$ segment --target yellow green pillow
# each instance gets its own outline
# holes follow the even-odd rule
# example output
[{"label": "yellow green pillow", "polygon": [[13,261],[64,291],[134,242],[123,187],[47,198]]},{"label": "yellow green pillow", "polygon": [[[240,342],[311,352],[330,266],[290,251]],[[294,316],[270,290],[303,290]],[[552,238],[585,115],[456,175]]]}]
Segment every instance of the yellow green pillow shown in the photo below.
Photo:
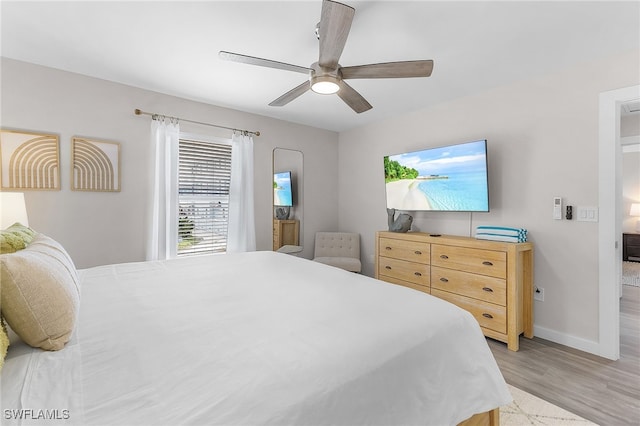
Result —
[{"label": "yellow green pillow", "polygon": [[0,315],[0,372],[1,372],[7,352],[9,344],[9,340],[7,332],[6,326],[2,317]]},{"label": "yellow green pillow", "polygon": [[30,244],[36,234],[35,231],[30,228],[19,223],[15,223],[6,229],[0,231],[0,254],[11,253],[24,249]]}]

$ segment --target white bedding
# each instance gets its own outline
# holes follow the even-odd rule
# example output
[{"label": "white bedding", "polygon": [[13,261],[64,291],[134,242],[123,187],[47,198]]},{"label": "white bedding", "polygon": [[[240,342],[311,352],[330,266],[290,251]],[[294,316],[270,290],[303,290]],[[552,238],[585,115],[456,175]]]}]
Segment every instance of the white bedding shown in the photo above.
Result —
[{"label": "white bedding", "polygon": [[471,315],[446,302],[423,293],[284,254],[269,252],[205,256],[158,262],[129,263],[80,270],[82,286],[79,325],[71,342],[60,352],[46,352],[13,342],[2,375],[2,424],[46,424],[41,416],[55,417],[54,424],[113,425],[203,424],[212,425],[319,425],[324,424],[449,425],[510,402],[512,398],[476,321]]}]

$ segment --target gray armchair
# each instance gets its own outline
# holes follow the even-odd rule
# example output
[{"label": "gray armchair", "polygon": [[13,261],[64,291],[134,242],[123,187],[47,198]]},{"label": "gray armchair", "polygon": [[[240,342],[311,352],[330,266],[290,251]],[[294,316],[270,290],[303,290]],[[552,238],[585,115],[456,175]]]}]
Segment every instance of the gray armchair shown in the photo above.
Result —
[{"label": "gray armchair", "polygon": [[317,232],[315,236],[314,261],[333,266],[353,272],[361,273],[360,246],[360,237],[358,233],[335,232]]}]

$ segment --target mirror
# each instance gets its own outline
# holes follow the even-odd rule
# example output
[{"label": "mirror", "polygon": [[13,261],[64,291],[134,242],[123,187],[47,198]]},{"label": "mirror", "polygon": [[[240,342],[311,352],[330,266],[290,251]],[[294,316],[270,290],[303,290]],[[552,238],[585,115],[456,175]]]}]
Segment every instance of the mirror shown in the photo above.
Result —
[{"label": "mirror", "polygon": [[273,185],[274,190],[273,199],[273,250],[293,254],[302,252],[303,242],[302,224],[304,203],[303,198],[303,155],[301,151],[282,148],[274,148],[272,157]]}]

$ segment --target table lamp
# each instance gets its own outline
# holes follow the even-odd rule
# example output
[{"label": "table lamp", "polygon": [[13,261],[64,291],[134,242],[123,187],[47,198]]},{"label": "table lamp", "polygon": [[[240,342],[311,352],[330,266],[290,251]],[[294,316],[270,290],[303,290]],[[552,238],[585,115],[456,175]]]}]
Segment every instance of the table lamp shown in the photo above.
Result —
[{"label": "table lamp", "polygon": [[15,192],[0,192],[0,229],[4,229],[18,222],[28,227],[28,218],[25,201],[23,193]]},{"label": "table lamp", "polygon": [[[640,203],[632,203],[631,206],[629,215],[632,216],[640,217]],[[636,232],[640,232],[640,219],[636,221]]]}]

